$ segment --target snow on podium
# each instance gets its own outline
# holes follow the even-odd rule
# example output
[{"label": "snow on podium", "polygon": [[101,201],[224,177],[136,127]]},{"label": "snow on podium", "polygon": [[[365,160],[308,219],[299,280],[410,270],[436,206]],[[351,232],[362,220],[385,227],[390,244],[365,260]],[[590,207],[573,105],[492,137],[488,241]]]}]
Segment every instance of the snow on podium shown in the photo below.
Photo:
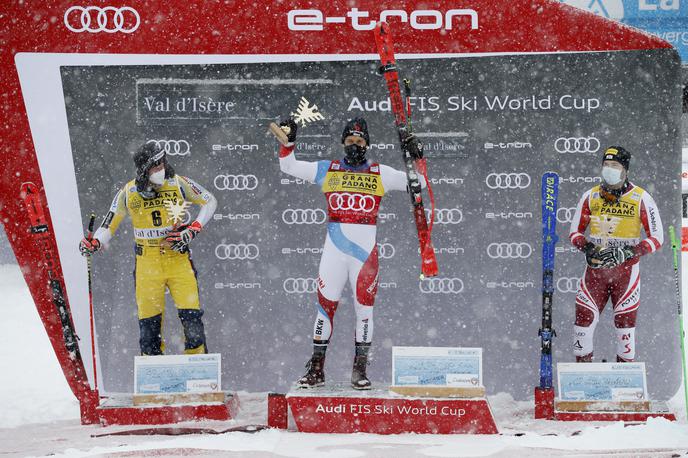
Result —
[{"label": "snow on podium", "polygon": [[[635,173],[650,181],[668,226],[680,221],[678,190],[680,95],[677,54],[666,41],[552,0],[473,0],[465,9],[417,0],[379,4],[365,0],[345,4],[315,0],[304,10],[288,2],[176,2],[152,0],[142,6],[75,6],[60,0],[26,1],[7,7],[6,35],[12,37],[0,65],[2,94],[1,150],[0,217],[60,366],[80,407],[83,424],[133,424],[233,418],[239,405],[234,395],[209,403],[178,397],[175,405],[135,406],[129,374],[139,333],[132,309],[131,260],[122,255],[94,258],[91,308],[88,268],[75,247],[83,232],[79,224],[92,210],[106,208],[133,166],[129,152],[134,144],[156,143],[188,174],[217,189],[221,208],[197,241],[196,264],[208,269],[199,275],[212,351],[223,354],[223,391],[285,391],[299,362],[295,346],[305,342],[290,335],[304,320],[306,305],[315,303],[314,255],[321,249],[286,238],[297,231],[312,241],[325,218],[321,208],[300,207],[303,182],[279,181],[275,140],[262,134],[276,106],[293,106],[304,94],[342,125],[345,117],[366,116],[377,141],[370,150],[400,165],[398,142],[404,132],[390,129],[392,121],[404,128],[402,111],[394,112],[372,61],[376,21],[387,21],[394,32],[397,60],[414,80],[417,137],[422,140],[439,209],[429,221],[437,223],[431,241],[420,194],[413,196],[415,232],[407,218],[408,204],[389,203],[380,262],[391,267],[376,306],[391,314],[377,330],[380,355],[394,345],[472,345],[484,348],[487,394],[508,392],[515,397],[530,397],[537,358],[533,343],[541,304],[534,285],[542,273],[532,255],[539,238],[534,178],[551,169],[559,174],[565,203],[597,182],[602,147],[624,139],[634,153]],[[270,422],[283,427],[288,405],[299,429],[494,433],[497,429],[485,399],[390,393],[385,383],[368,393],[348,392],[335,384],[319,389],[270,395]],[[645,342],[647,378],[666,400],[680,383],[679,370],[666,361],[675,359],[674,312],[657,305],[641,325],[653,327],[653,346]],[[536,416],[562,420],[589,415],[554,409],[552,328],[566,336],[563,307],[552,301],[551,322],[540,330],[547,380],[536,394]],[[670,272],[666,249],[644,259],[644,284],[658,304],[673,303],[673,292],[660,286]],[[565,248],[549,285],[573,306],[575,291],[564,287],[580,273],[580,254]],[[316,120],[316,127],[298,152],[321,158],[332,148],[332,125]],[[131,248],[122,235],[112,242],[117,250]],[[426,278],[418,281],[419,252]],[[596,419],[632,418],[604,413]],[[640,416],[672,416],[651,410]],[[245,206],[248,213],[226,213]],[[238,351],[250,343],[252,352]]]}]

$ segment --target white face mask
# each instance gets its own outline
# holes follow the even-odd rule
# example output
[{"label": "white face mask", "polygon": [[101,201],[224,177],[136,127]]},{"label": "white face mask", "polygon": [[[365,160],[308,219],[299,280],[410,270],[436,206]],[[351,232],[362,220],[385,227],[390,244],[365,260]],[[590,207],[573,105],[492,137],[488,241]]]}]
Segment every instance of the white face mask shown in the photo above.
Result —
[{"label": "white face mask", "polygon": [[163,169],[161,170],[153,173],[149,176],[149,180],[152,184],[157,185],[161,185],[164,183],[165,179],[165,170]]},{"label": "white face mask", "polygon": [[602,177],[606,183],[613,186],[619,184],[621,180],[622,171],[618,169],[606,166],[602,168]]}]

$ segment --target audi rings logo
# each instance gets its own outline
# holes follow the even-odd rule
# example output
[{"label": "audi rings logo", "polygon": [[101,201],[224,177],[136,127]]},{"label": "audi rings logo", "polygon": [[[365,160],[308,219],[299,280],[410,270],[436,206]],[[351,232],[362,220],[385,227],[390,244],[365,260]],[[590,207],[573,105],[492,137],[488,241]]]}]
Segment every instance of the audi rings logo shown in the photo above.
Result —
[{"label": "audi rings logo", "polygon": [[378,253],[380,258],[383,259],[388,259],[394,257],[395,253],[395,248],[392,244],[388,243],[378,243]]},{"label": "audi rings logo", "polygon": [[128,34],[137,30],[141,22],[139,14],[136,10],[130,7],[126,6],[118,8],[110,6],[103,7],[91,6],[72,6],[65,11],[64,18],[64,25],[71,31],[77,33],[87,32],[92,33],[102,32],[111,33],[121,32]]},{"label": "audi rings logo", "polygon": [[560,223],[568,223],[572,222],[576,211],[576,207],[570,207],[566,208],[565,207],[557,209],[556,219]]},{"label": "audi rings logo", "polygon": [[364,195],[345,193],[331,193],[328,198],[328,201],[330,209],[335,210],[356,211],[369,213],[373,211],[375,207],[375,198],[370,195]]},{"label": "audi rings logo", "polygon": [[315,293],[317,289],[317,278],[295,278],[291,277],[284,280],[283,285],[284,291],[288,294],[298,294]]},{"label": "audi rings logo", "polygon": [[214,180],[214,187],[219,190],[240,191],[253,190],[257,188],[258,184],[258,179],[255,175],[249,174],[251,175],[217,175]]},{"label": "audi rings logo", "polygon": [[[434,222],[436,224],[458,224],[462,222],[463,218],[462,211],[457,208],[443,208],[441,209],[435,209]],[[426,210],[426,219],[430,219],[430,210]]]},{"label": "audi rings logo", "polygon": [[323,224],[327,218],[325,211],[321,209],[305,209],[299,208],[297,209],[287,209],[282,212],[282,219],[285,224],[292,225],[300,225],[304,224],[308,225],[315,224]]},{"label": "audi rings logo", "polygon": [[215,250],[216,257],[221,260],[249,260],[256,259],[259,255],[259,249],[257,245],[253,244],[218,244]]},{"label": "audi rings logo", "polygon": [[462,280],[458,278],[449,278],[433,277],[424,279],[419,282],[419,288],[422,294],[458,294],[462,292],[464,288],[464,285]]},{"label": "audi rings logo", "polygon": [[560,153],[596,153],[600,148],[600,141],[594,137],[567,137],[569,138],[559,137],[554,144],[555,150]]},{"label": "audi rings logo", "polygon": [[532,255],[533,250],[530,244],[521,242],[522,243],[516,242],[509,243],[503,242],[505,243],[492,243],[488,245],[487,250],[488,256],[493,259],[523,259],[528,258]]},{"label": "audi rings logo", "polygon": [[149,140],[147,144],[153,143],[160,147],[167,155],[176,156],[185,156],[191,154],[190,148],[190,144],[185,140]]},{"label": "audi rings logo", "polygon": [[562,293],[576,293],[580,282],[580,278],[570,277],[562,277],[557,279],[556,286],[558,291]]},{"label": "audi rings logo", "polygon": [[490,173],[485,180],[487,186],[491,189],[524,189],[531,185],[531,179],[529,175],[525,173]]}]

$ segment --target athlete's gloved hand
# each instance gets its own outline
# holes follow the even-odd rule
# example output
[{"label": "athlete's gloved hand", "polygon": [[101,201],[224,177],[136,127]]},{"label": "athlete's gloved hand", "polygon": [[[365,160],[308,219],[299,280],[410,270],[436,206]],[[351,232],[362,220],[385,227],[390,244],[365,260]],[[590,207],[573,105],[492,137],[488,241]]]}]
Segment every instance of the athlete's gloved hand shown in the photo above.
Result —
[{"label": "athlete's gloved hand", "polygon": [[291,117],[282,121],[279,125],[285,133],[287,137],[289,143],[294,143],[296,139],[296,135],[298,127],[296,123]]},{"label": "athlete's gloved hand", "polygon": [[601,248],[591,242],[587,242],[583,249],[586,256],[586,261],[589,267],[594,268],[599,268],[603,267],[603,262],[600,256]]},{"label": "athlete's gloved hand", "polygon": [[197,221],[195,221],[189,225],[181,226],[177,229],[169,232],[165,239],[166,242],[170,244],[171,249],[178,252],[185,252],[188,248],[189,243],[195,238],[202,228],[201,224]]},{"label": "athlete's gloved hand", "polygon": [[424,150],[423,145],[420,141],[415,135],[411,134],[403,141],[403,146],[409,153],[412,159],[417,160],[422,159],[424,154]]},{"label": "athlete's gloved hand", "polygon": [[89,256],[100,250],[102,246],[98,239],[92,238],[88,238],[84,237],[79,244],[79,250],[82,256]]},{"label": "athlete's gloved hand", "polygon": [[620,247],[607,248],[600,251],[600,258],[603,263],[602,268],[611,268],[616,267],[622,264],[626,261],[634,257],[635,257],[635,252],[632,246],[626,246]]}]

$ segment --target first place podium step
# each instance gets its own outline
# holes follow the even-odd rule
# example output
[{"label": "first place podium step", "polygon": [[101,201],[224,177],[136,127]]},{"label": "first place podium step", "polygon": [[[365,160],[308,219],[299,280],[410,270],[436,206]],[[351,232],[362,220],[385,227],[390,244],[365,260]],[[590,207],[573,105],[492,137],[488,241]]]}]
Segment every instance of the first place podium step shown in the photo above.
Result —
[{"label": "first place podium step", "polygon": [[293,417],[298,431],[316,433],[349,433],[360,432],[380,434],[419,433],[428,434],[497,434],[498,430],[486,397],[471,398],[409,397],[390,392],[388,386],[364,391],[353,390],[348,384],[339,383],[311,389],[293,388],[286,396],[286,400]]}]

